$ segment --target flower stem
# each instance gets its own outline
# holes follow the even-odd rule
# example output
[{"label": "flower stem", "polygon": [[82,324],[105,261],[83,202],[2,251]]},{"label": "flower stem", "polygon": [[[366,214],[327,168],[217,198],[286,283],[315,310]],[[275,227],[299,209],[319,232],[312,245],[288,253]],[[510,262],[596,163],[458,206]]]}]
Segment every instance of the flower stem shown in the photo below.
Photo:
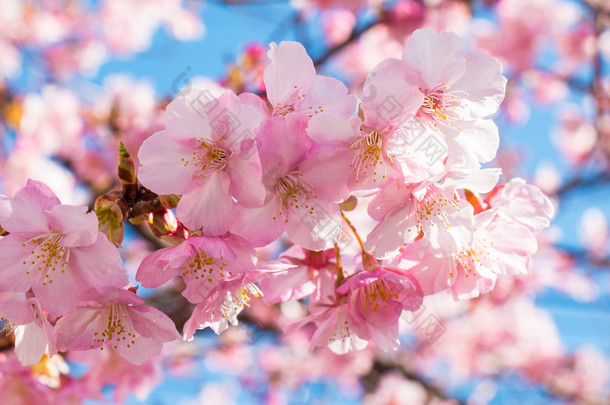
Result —
[{"label": "flower stem", "polygon": [[345,277],[343,273],[343,269],[341,260],[340,251],[339,247],[338,246],[336,242],[334,246],[336,261],[337,273],[337,277],[336,284],[338,285],[342,282]]},{"label": "flower stem", "polygon": [[350,228],[355,236],[360,246],[362,253],[365,253],[364,245],[362,240],[353,224],[349,220],[346,216],[343,211],[341,211],[341,215],[342,217]]}]

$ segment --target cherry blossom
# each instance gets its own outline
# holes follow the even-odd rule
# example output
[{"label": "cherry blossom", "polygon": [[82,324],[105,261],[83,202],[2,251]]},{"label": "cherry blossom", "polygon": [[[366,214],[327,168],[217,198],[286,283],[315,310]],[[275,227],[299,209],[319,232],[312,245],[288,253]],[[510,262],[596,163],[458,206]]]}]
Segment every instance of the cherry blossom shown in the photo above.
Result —
[{"label": "cherry blossom", "polygon": [[416,278],[410,274],[397,269],[387,268],[378,268],[371,271],[362,271],[347,279],[337,290],[338,294],[348,294],[348,313],[349,323],[360,338],[374,341],[381,350],[395,349],[399,345],[398,334],[398,322],[403,310],[416,311],[422,305],[423,293]]},{"label": "cherry blossom", "polygon": [[11,329],[15,336],[15,352],[21,364],[25,366],[37,364],[46,352],[51,357],[57,352],[53,328],[45,316],[37,299],[33,297],[27,298],[23,293],[17,293],[5,292],[0,294],[1,320],[8,319],[8,323],[4,325],[4,330]]},{"label": "cherry blossom", "polygon": [[153,308],[143,305],[144,300],[130,291],[112,287],[94,288],[86,291],[90,300],[87,306],[77,308],[60,319],[55,327],[58,349],[63,350],[83,350],[107,348],[116,352],[130,362],[137,365],[142,364],[150,358],[160,354],[163,343],[178,339],[179,335],[172,321],[163,313]]},{"label": "cherry blossom", "polygon": [[296,42],[284,41],[278,45],[271,42],[268,54],[271,62],[264,70],[264,80],[267,91],[267,96],[273,108],[272,116],[283,116],[295,112],[304,114],[310,118],[323,113],[348,117],[356,110],[356,98],[347,94],[348,90],[343,83],[333,78],[317,75],[313,62],[302,45]]},{"label": "cherry blossom", "polygon": [[127,276],[121,268],[121,259],[117,250],[98,229],[95,213],[86,213],[88,207],[62,205],[50,189],[42,183],[31,180],[10,200],[12,213],[2,221],[2,227],[11,234],[0,239],[0,258],[5,265],[0,289],[7,291],[24,292],[31,288],[45,310],[55,316],[63,314],[88,301],[85,291],[90,287],[100,285],[124,286],[127,282]]},{"label": "cherry blossom", "polygon": [[347,186],[348,167],[339,160],[330,160],[322,153],[314,149],[315,144],[306,134],[307,120],[303,115],[293,114],[285,117],[274,117],[266,121],[258,131],[257,140],[263,173],[262,178],[267,190],[266,204],[259,208],[243,208],[238,211],[237,220],[231,231],[245,238],[256,246],[263,246],[278,238],[284,230],[293,242],[307,249],[318,250],[330,248],[340,235],[341,227],[341,220],[337,203],[349,197]]},{"label": "cherry blossom", "polygon": [[[217,100],[211,99],[208,91],[196,91],[175,100],[168,107],[166,113],[166,130],[156,133],[144,142],[138,154],[142,166],[137,173],[143,185],[160,194],[183,194],[176,212],[185,225],[193,229],[203,228],[206,234],[217,236],[230,230],[233,214],[233,196],[240,204],[255,206],[263,203],[265,189],[261,183],[261,172],[254,132],[265,116],[265,107],[262,101],[253,95],[245,93],[239,96],[227,92]],[[239,117],[237,122],[234,117]]]},{"label": "cherry blossom", "polygon": [[136,279],[141,282],[144,287],[151,288],[157,287],[163,284],[173,277],[179,275],[185,280],[186,287],[182,294],[193,303],[201,303],[224,278],[228,278],[233,274],[246,273],[254,269],[256,264],[256,253],[245,240],[235,235],[227,235],[220,237],[193,236],[176,246],[158,250],[145,258],[138,269]]}]

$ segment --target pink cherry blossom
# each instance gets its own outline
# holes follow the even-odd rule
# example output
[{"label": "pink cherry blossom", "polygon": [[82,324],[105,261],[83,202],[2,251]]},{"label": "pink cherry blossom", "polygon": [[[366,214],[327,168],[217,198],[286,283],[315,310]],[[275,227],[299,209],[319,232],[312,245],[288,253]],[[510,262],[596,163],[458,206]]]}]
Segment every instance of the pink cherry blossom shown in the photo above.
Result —
[{"label": "pink cherry blossom", "polygon": [[527,273],[531,265],[531,256],[537,251],[537,241],[528,228],[516,223],[507,222],[491,210],[474,215],[474,240],[471,248],[462,250],[457,254],[444,257],[440,256],[428,255],[421,257],[418,243],[407,247],[400,255],[400,267],[410,269],[420,283],[425,294],[429,295],[449,289],[456,300],[470,299],[493,290],[498,275],[517,275]]},{"label": "pink cherry blossom", "polygon": [[313,62],[302,45],[298,42],[284,41],[279,44],[271,43],[268,55],[271,61],[264,71],[264,80],[266,87],[267,97],[273,108],[273,115],[282,116],[295,112],[303,113],[310,118],[321,113],[349,117],[356,111],[356,100],[354,96],[348,94],[348,88],[338,80],[333,78],[317,75]]},{"label": "pink cherry blossom", "polygon": [[86,292],[90,300],[87,306],[78,308],[61,318],[57,323],[55,327],[58,348],[63,351],[68,350],[86,350],[106,347],[116,352],[130,362],[137,365],[145,363],[149,358],[160,354],[163,343],[178,339],[179,335],[174,324],[167,315],[151,307],[144,305],[144,300],[132,292],[114,287],[106,287],[98,288],[94,287]]},{"label": "pink cherry blossom", "polygon": [[354,324],[352,319],[348,317],[349,309],[346,298],[332,302],[314,304],[309,307],[310,315],[288,326],[287,331],[289,333],[310,323],[315,324],[315,331],[310,339],[309,351],[311,351],[317,346],[327,347],[333,352],[337,354],[345,354],[351,351],[363,350],[367,347],[368,341],[357,334],[355,329],[359,326]]},{"label": "pink cherry blossom", "polygon": [[4,264],[3,276],[0,282],[0,289],[7,291],[24,292],[31,288],[43,307],[53,316],[64,314],[77,306],[87,302],[86,290],[91,286],[102,285],[124,286],[127,282],[127,276],[121,268],[121,259],[117,250],[98,229],[97,219],[95,213],[86,213],[88,207],[63,205],[46,185],[37,181],[29,180],[26,187],[17,192],[10,201],[12,211],[9,217],[2,221],[2,228],[11,233],[0,240],[0,259]]},{"label": "pink cherry blossom", "polygon": [[408,185],[396,181],[390,183],[375,196],[369,205],[368,210],[370,216],[380,222],[367,237],[365,248],[375,253],[377,258],[387,258],[397,254],[401,245],[411,243],[423,233],[422,243],[428,253],[457,253],[470,247],[473,239],[472,229],[473,219],[473,207],[464,200],[457,199],[440,185],[423,183],[418,185]]},{"label": "pink cherry blossom", "polygon": [[204,300],[196,306],[191,316],[184,326],[184,339],[189,341],[193,339],[195,331],[210,327],[217,335],[223,332],[231,325],[237,325],[238,321],[237,316],[244,308],[250,306],[249,301],[254,298],[260,298],[263,294],[254,282],[261,277],[253,271],[249,273],[237,275],[226,279],[217,285]]},{"label": "pink cherry blossom", "polygon": [[181,194],[182,198],[177,207],[177,213],[182,222],[191,229],[202,228],[207,235],[220,236],[229,230],[233,221],[233,198],[242,205],[251,206],[262,205],[266,193],[261,182],[261,172],[254,132],[266,115],[266,107],[261,99],[252,94],[246,93],[236,96],[230,92],[224,93],[218,100],[206,91],[191,91],[186,96],[178,98],[168,105],[166,112],[166,130],[154,134],[143,143],[138,155],[141,165],[138,174],[141,183],[158,194]]},{"label": "pink cherry blossom", "polygon": [[398,323],[403,310],[415,311],[421,306],[423,298],[423,292],[416,279],[410,274],[399,269],[385,268],[376,268],[372,271],[362,271],[349,278],[337,289],[337,293],[348,295],[348,318],[358,336],[365,339],[374,341],[381,350],[396,349],[399,344],[398,335]]},{"label": "pink cherry blossom", "polygon": [[8,319],[8,324],[4,327],[11,329],[15,336],[15,352],[21,364],[25,366],[37,364],[46,352],[51,357],[57,352],[53,328],[45,316],[37,299],[33,297],[28,298],[22,293],[5,292],[0,294],[0,320]]},{"label": "pink cherry blossom", "polygon": [[256,264],[256,252],[246,241],[235,235],[228,234],[222,237],[195,236],[187,239],[179,245],[158,250],[144,258],[137,272],[136,279],[141,282],[144,287],[151,288],[157,287],[163,284],[173,277],[180,275],[186,283],[186,288],[182,293],[190,302],[199,303],[206,299],[211,292],[223,279],[237,273],[246,273],[254,269]]},{"label": "pink cherry blossom", "polygon": [[[401,60],[389,59],[379,64],[371,73],[365,88],[369,92],[380,83],[393,81],[412,86],[419,90],[423,98],[413,119],[418,123],[445,136],[449,153],[462,153],[474,162],[487,162],[495,156],[499,141],[497,128],[493,122],[484,118],[497,111],[504,96],[506,80],[501,74],[502,69],[500,64],[495,58],[476,51],[466,52],[464,43],[456,34],[444,32],[437,33],[431,30],[417,30],[406,45]],[[405,107],[399,102],[398,107]]]},{"label": "pink cherry blossom", "polygon": [[288,269],[284,272],[261,280],[260,287],[264,294],[263,301],[268,304],[285,301],[298,300],[314,294],[311,298],[315,301],[319,300],[325,293],[320,289],[324,286],[329,284],[321,279],[329,277],[333,279],[336,272],[335,255],[334,249],[318,252],[305,250],[297,246],[293,246],[280,255],[279,261],[296,266]]},{"label": "pink cherry blossom", "polygon": [[347,185],[348,167],[342,161],[328,159],[326,155],[314,149],[315,144],[306,134],[307,118],[298,114],[292,114],[285,117],[274,117],[266,121],[259,130],[257,137],[263,173],[263,180],[267,190],[265,205],[259,208],[244,208],[239,210],[232,232],[245,238],[256,246],[263,246],[278,238],[284,230],[294,243],[311,250],[319,250],[331,248],[341,234],[341,219],[337,203],[349,197]]},{"label": "pink cherry blossom", "polygon": [[555,209],[548,197],[535,186],[526,184],[525,180],[518,178],[513,178],[506,184],[498,188],[496,192],[490,193],[489,203],[491,207],[498,210],[501,214],[533,231],[540,230],[549,226],[551,220],[555,213]]},{"label": "pink cherry blossom", "polygon": [[295,265],[278,261],[272,261],[258,264],[255,269],[245,273],[239,273],[223,277],[194,309],[191,316],[184,326],[184,340],[192,340],[196,330],[200,330],[209,327],[217,334],[224,332],[230,325],[238,325],[237,317],[242,310],[250,306],[250,301],[254,298],[260,298],[263,294],[256,283],[267,277],[272,277],[283,274],[288,270],[295,269]]}]

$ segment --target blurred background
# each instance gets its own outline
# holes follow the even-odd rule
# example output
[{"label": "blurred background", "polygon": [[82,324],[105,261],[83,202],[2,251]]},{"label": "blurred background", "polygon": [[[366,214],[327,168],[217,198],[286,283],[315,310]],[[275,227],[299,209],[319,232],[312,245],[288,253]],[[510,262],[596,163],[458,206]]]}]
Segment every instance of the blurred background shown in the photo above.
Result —
[{"label": "blurred background", "polygon": [[[447,295],[427,297],[422,310],[404,322],[402,345],[397,352],[382,353],[372,348],[340,357],[322,349],[309,354],[305,335],[283,336],[281,327],[304,311],[297,303],[270,307],[256,303],[242,314],[241,324],[216,337],[211,330],[200,332],[193,342],[170,344],[163,357],[136,368],[113,367],[86,353],[69,358],[54,371],[55,387],[44,381],[47,371],[31,370],[44,386],[57,390],[87,392],[85,403],[170,404],[515,404],[610,404],[610,260],[608,225],[610,210],[610,3],[606,0],[233,0],[73,0],[1,0],[0,5],[0,192],[10,196],[31,178],[46,182],[65,203],[92,204],[97,196],[118,187],[116,150],[122,141],[135,157],[142,141],[163,127],[163,113],[167,103],[191,87],[207,88],[217,95],[225,89],[265,94],[262,78],[269,43],[295,39],[304,45],[320,73],[339,78],[358,96],[367,73],[384,58],[399,57],[413,30],[420,28],[455,31],[469,46],[500,58],[509,81],[502,109],[494,118],[500,129],[501,143],[497,158],[487,166],[503,168],[503,180],[521,176],[542,189],[558,209],[551,227],[538,235],[539,250],[529,275],[501,279],[493,292],[469,302],[455,302]],[[131,226],[121,249],[127,270],[133,275],[142,258],[155,248],[145,230]],[[149,303],[171,315],[179,328],[191,312],[171,286],[159,291],[145,291]],[[0,373],[9,377],[12,366],[4,360]],[[53,403],[74,403],[70,393]]]}]

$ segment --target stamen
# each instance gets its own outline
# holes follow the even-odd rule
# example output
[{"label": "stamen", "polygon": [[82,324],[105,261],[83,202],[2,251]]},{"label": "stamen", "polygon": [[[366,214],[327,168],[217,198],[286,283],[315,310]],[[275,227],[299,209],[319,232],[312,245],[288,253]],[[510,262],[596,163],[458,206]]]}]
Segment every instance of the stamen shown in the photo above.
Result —
[{"label": "stamen", "polygon": [[[317,188],[310,185],[299,178],[304,174],[298,171],[294,171],[278,179],[276,187],[276,194],[282,201],[284,207],[288,208],[288,206],[298,209],[304,207],[310,214],[314,214],[314,207],[311,203],[310,199],[317,199]],[[284,215],[281,209],[278,215]],[[289,222],[286,218],[284,222]]]},{"label": "stamen", "polygon": [[468,93],[460,90],[451,90],[452,84],[442,83],[429,90],[419,88],[425,96],[423,103],[418,112],[419,117],[423,115],[431,118],[434,122],[434,129],[438,131],[437,122],[444,125],[451,126],[458,120],[464,119],[463,113],[468,105],[462,98],[464,96],[468,97]]},{"label": "stamen", "polygon": [[380,172],[382,180],[386,178],[386,166],[382,166],[385,159],[391,166],[394,164],[392,157],[384,152],[383,148],[384,144],[383,139],[378,131],[373,131],[368,135],[360,138],[353,142],[349,149],[350,151],[354,150],[356,152],[350,165],[356,173],[356,183],[359,183],[361,175],[372,175],[373,182],[377,182],[378,174]]},{"label": "stamen", "polygon": [[91,348],[96,344],[101,343],[101,350],[109,341],[114,349],[118,349],[118,344],[126,341],[126,347],[129,348],[135,343],[136,334],[132,323],[126,308],[126,305],[117,303],[111,303],[103,310],[102,317],[106,319],[105,329],[103,330],[94,332],[94,337],[92,341]]},{"label": "stamen", "polygon": [[186,168],[188,165],[199,167],[201,168],[197,176],[203,178],[215,171],[219,172],[226,168],[230,155],[223,146],[224,140],[217,141],[215,145],[202,138],[191,138],[199,144],[192,152],[192,155],[190,159],[181,158],[181,161]]},{"label": "stamen", "polygon": [[222,256],[218,259],[215,259],[206,252],[201,250],[200,249],[196,256],[191,259],[188,263],[183,266],[182,271],[182,277],[193,277],[197,280],[201,278],[206,278],[211,283],[216,280],[226,277],[228,274],[223,273],[223,269],[227,265]]},{"label": "stamen", "polygon": [[43,280],[42,285],[44,286],[53,282],[54,275],[58,272],[65,273],[66,264],[69,260],[70,254],[70,250],[62,245],[63,234],[59,232],[52,232],[50,233],[41,235],[31,239],[21,245],[24,247],[29,244],[35,245],[30,252],[30,255],[23,260],[22,264],[25,268],[25,274],[27,275],[35,271],[39,271]]}]

